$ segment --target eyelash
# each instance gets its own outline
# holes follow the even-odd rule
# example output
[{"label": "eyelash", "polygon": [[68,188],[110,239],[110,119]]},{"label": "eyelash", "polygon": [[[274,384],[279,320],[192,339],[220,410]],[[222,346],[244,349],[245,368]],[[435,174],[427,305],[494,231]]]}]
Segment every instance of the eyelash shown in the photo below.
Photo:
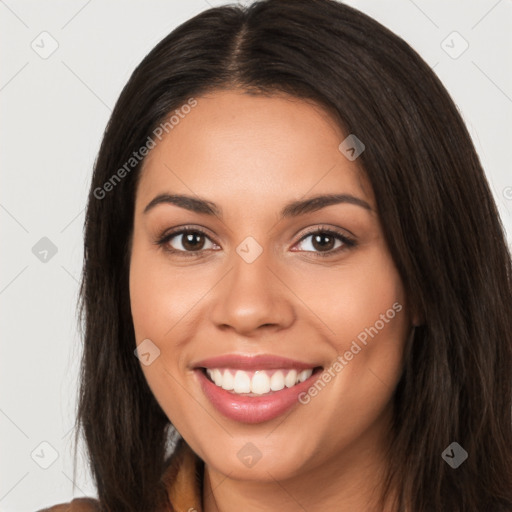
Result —
[{"label": "eyelash", "polygon": [[[211,240],[209,235],[202,228],[185,226],[169,233],[165,233],[157,238],[155,244],[162,247],[167,252],[186,257],[204,257],[204,249],[196,251],[185,251],[169,248],[166,244],[175,237],[179,235],[199,233]],[[305,233],[297,243],[299,243],[311,236],[319,234],[324,234],[329,235],[341,241],[344,244],[336,249],[324,252],[308,251],[296,251],[312,253],[321,258],[329,257],[337,254],[345,250],[351,249],[357,245],[355,240],[341,233],[330,228],[325,228],[321,226],[311,231]]]}]

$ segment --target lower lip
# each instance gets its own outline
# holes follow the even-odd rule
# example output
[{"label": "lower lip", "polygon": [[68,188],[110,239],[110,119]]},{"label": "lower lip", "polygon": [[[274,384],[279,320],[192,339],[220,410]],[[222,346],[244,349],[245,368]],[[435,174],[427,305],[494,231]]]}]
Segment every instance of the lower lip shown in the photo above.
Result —
[{"label": "lower lip", "polygon": [[202,370],[196,368],[195,372],[199,379],[203,391],[215,408],[221,413],[227,417],[235,421],[252,424],[259,423],[271,420],[283,414],[296,404],[299,403],[298,398],[299,394],[306,391],[317,378],[317,370],[306,380],[289,388],[259,396],[243,396],[227,391],[210,381]]}]

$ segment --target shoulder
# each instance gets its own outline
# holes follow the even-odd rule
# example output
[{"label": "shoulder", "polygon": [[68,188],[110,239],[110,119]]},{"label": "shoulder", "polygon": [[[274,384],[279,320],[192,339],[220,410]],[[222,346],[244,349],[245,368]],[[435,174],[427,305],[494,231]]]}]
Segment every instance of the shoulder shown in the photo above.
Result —
[{"label": "shoulder", "polygon": [[59,504],[46,508],[42,509],[36,512],[96,512],[100,510],[100,506],[98,500],[91,498],[74,498],[71,502]]}]

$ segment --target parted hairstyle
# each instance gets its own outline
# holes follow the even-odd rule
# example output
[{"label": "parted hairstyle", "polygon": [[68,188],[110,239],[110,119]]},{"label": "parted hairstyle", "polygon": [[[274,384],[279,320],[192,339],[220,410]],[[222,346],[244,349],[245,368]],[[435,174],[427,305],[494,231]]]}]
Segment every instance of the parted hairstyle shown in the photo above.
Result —
[{"label": "parted hairstyle", "polygon": [[[393,396],[393,423],[388,455],[389,468],[382,500],[397,492],[396,511],[418,512],[495,512],[512,510],[512,282],[511,260],[498,212],[476,151],[454,102],[432,70],[407,43],[367,15],[334,0],[263,0],[246,7],[232,5],[207,9],[174,29],[139,63],[119,97],[105,131],[93,173],[84,226],[84,261],[79,303],[79,318],[84,340],[75,439],[83,435],[102,510],[136,512],[157,510],[165,493],[160,477],[170,459],[166,456],[166,441],[175,430],[150,390],[134,352],[136,345],[130,307],[128,280],[136,187],[143,158],[113,183],[112,178],[168,117],[192,98],[217,90],[241,90],[254,94],[286,93],[326,107],[345,134],[355,134],[366,146],[358,160],[371,184],[383,232],[404,286],[408,303],[423,319],[406,345],[403,372]],[[454,441],[467,451],[468,459],[455,470],[440,455]]]}]

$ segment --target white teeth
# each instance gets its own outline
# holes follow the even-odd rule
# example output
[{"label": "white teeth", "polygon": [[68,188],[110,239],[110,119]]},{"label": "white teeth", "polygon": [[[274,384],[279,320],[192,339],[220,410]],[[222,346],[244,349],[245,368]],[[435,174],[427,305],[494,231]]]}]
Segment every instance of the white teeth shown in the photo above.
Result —
[{"label": "white teeth", "polygon": [[280,370],[276,372],[275,372],[270,379],[270,389],[273,391],[278,391],[282,390],[285,386],[285,380],[283,372]]},{"label": "white teeth", "polygon": [[254,375],[251,381],[251,391],[256,394],[264,394],[269,392],[271,388],[270,387],[270,379],[268,375],[263,371],[257,371]]},{"label": "white teeth", "polygon": [[311,369],[307,369],[300,372],[298,376],[298,380],[299,382],[303,382],[307,379],[312,375],[312,371]]},{"label": "white teeth", "polygon": [[211,376],[216,385],[221,386],[222,384],[223,377],[220,371],[221,370],[215,369],[212,374]]},{"label": "white teeth", "polygon": [[290,370],[286,375],[284,382],[285,382],[286,387],[290,388],[291,387],[295,385],[297,381],[297,371],[295,370]]},{"label": "white teeth", "polygon": [[225,370],[222,377],[222,388],[226,390],[233,390],[234,388],[234,379],[231,373],[227,370]]},{"label": "white teeth", "polygon": [[[251,381],[249,376],[245,371],[238,370],[235,375],[234,380],[234,389],[235,393],[251,393]],[[225,370],[228,371],[230,370]]]},{"label": "white teeth", "polygon": [[313,369],[308,369],[300,371],[284,369],[274,371],[257,370],[253,372],[247,372],[242,370],[226,369],[219,369],[206,369],[206,372],[212,381],[218,386],[224,389],[238,394],[251,393],[258,395],[268,394],[271,391],[280,391],[286,387],[289,388],[309,378],[313,374]]}]

